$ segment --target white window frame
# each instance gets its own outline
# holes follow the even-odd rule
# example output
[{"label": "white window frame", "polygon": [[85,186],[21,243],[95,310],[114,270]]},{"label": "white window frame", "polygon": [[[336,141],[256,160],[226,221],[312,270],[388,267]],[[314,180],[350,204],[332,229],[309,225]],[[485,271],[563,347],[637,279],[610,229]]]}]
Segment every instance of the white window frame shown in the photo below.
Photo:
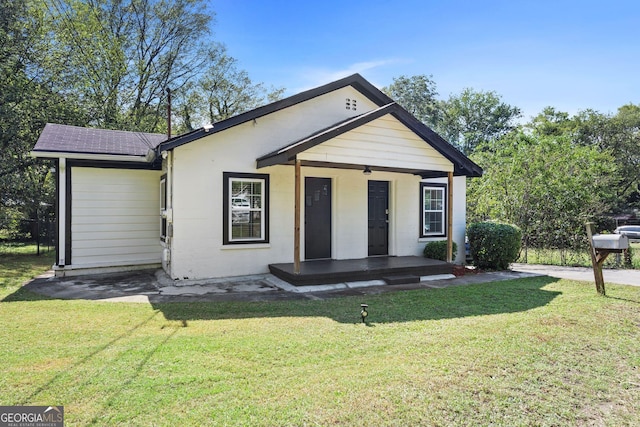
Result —
[{"label": "white window frame", "polygon": [[[447,193],[447,186],[444,184],[438,184],[421,182],[420,187],[420,237],[445,237],[447,229],[447,201],[446,197]],[[441,195],[442,204],[439,209],[425,209],[425,203],[427,191],[438,191]],[[425,229],[426,223],[426,218],[427,214],[431,214],[433,213],[437,213],[441,215],[442,230],[436,231],[428,231]]]}]

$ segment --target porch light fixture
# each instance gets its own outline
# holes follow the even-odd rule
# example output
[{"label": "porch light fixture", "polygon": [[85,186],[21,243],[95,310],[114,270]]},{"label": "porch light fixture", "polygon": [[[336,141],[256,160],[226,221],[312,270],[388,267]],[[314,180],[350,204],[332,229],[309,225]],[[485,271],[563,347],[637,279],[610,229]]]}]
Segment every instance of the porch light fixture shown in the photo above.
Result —
[{"label": "porch light fixture", "polygon": [[363,174],[369,176],[367,175],[371,175],[372,172],[370,168],[368,167],[370,166],[365,166],[363,173]]},{"label": "porch light fixture", "polygon": [[365,320],[368,315],[368,305],[363,303],[362,305],[361,303],[361,312],[360,312],[362,320],[362,323],[365,323]]}]

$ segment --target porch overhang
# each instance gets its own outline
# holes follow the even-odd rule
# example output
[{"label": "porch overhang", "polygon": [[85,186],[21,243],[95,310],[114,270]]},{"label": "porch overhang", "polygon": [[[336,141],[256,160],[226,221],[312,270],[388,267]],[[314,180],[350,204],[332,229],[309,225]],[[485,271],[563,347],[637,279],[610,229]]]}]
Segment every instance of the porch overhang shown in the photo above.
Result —
[{"label": "porch overhang", "polygon": [[[390,172],[417,175],[424,178],[447,177],[447,171],[427,171],[416,169],[397,167],[392,167],[378,166],[361,163],[341,163],[303,160],[299,159],[301,167],[330,168],[348,170],[353,170],[364,171],[365,166],[366,167],[373,172]],[[295,166],[296,157],[281,163],[275,163],[281,165]],[[264,167],[266,166],[258,166],[257,168]]]},{"label": "porch overhang", "polygon": [[[418,175],[424,178],[446,177],[451,171],[456,176],[480,177],[483,170],[434,132],[395,103],[391,103],[355,117],[347,119],[258,158],[256,164],[257,169],[277,165],[294,165],[298,162],[299,166],[362,170],[366,167],[373,171],[383,171]],[[422,156],[403,151],[402,147],[387,144],[384,156],[371,156],[364,142],[362,147],[358,147],[358,142],[349,141],[348,132],[367,125],[378,119],[384,120],[384,116],[388,116],[402,127],[411,138],[411,143],[420,145],[420,149],[431,152]],[[318,146],[330,140],[341,140],[342,146],[335,149],[322,151]]]}]

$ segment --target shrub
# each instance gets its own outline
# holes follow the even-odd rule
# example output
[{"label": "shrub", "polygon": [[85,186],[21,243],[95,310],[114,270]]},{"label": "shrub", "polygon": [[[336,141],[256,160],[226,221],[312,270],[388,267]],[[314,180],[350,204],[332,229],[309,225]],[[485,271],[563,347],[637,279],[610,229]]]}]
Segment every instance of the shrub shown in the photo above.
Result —
[{"label": "shrub", "polygon": [[[428,242],[425,246],[423,251],[424,257],[439,260],[446,261],[447,251],[447,243],[446,239],[441,241],[436,241]],[[452,249],[454,257],[457,251],[457,246],[456,242],[452,242]]]},{"label": "shrub", "polygon": [[502,270],[507,269],[510,263],[516,260],[519,254],[521,244],[522,232],[518,227],[506,224],[490,222],[472,223],[468,228],[468,237],[470,245],[470,250],[474,264],[480,268],[486,268],[498,270]]}]

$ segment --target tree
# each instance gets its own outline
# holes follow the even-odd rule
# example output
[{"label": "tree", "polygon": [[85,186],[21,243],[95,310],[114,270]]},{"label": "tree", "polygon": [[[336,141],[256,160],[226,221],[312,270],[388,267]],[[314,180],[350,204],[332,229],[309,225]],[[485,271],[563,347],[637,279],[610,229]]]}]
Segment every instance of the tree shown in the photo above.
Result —
[{"label": "tree", "polygon": [[165,130],[164,112],[167,87],[177,90],[199,74],[206,60],[211,15],[206,13],[206,2],[202,0],[47,0],[50,34],[53,41],[49,47],[48,56],[52,59],[47,69],[58,75],[56,89],[61,93],[75,93],[80,96],[82,105],[89,111],[93,125],[105,128],[154,132]]},{"label": "tree", "polygon": [[48,81],[43,81],[35,64],[39,56],[42,38],[41,16],[32,8],[30,3],[7,0],[0,0],[0,189],[0,229],[10,228],[17,232],[18,221],[25,220],[36,221],[42,205],[53,205],[52,183],[47,164],[35,160],[29,154],[44,124],[49,121],[65,121],[71,124],[80,124],[84,120],[75,103],[69,103],[58,94],[51,91]]},{"label": "tree", "polygon": [[383,91],[419,120],[426,124],[467,155],[472,153],[480,143],[494,140],[514,130],[517,126],[516,119],[522,116],[520,109],[502,102],[501,97],[494,92],[478,92],[468,88],[463,90],[459,95],[451,95],[447,101],[437,101],[436,85],[431,76],[420,75],[410,77],[402,76],[393,79],[393,83],[387,87],[383,88]]},{"label": "tree", "polygon": [[382,89],[384,93],[394,100],[419,120],[434,129],[438,127],[441,117],[441,107],[439,101],[435,98],[438,94],[436,90],[436,85],[431,76],[422,75],[410,76],[412,77],[402,76],[393,79],[392,84]]},{"label": "tree", "polygon": [[615,206],[619,211],[632,207],[640,207],[640,105],[629,104],[620,107],[615,115],[607,115],[591,110],[582,111],[574,117],[576,132],[576,141],[580,144],[596,147],[601,150],[606,150],[612,154],[617,165],[618,175],[618,183],[614,189],[615,193]]},{"label": "tree", "polygon": [[485,92],[468,88],[463,90],[461,94],[452,96],[442,104],[442,118],[435,128],[442,136],[464,153],[468,155],[475,151],[480,144],[490,141],[494,141],[514,130],[517,126],[516,119],[522,116],[519,108],[507,104],[501,101],[501,97],[493,91]]},{"label": "tree", "polygon": [[[24,1],[0,0],[0,229],[6,229],[8,222],[14,230],[19,219],[34,220],[43,207],[53,204],[52,182],[48,164],[31,158],[29,154],[45,124],[49,122],[127,130],[166,132],[166,89],[170,88],[179,95],[188,95],[179,114],[184,116],[195,109],[196,95],[203,92],[198,79],[206,77],[233,83],[226,85],[236,91],[239,101],[235,102],[229,97],[221,114],[230,114],[280,96],[283,90],[266,91],[262,85],[251,82],[246,72],[238,70],[234,60],[210,37],[211,14],[207,10],[205,0],[62,0]],[[215,74],[225,62],[215,62],[213,58],[225,58],[231,65],[222,72]]]},{"label": "tree", "polygon": [[532,119],[525,127],[535,134],[541,136],[569,136],[574,134],[576,126],[576,122],[570,117],[568,113],[559,111],[552,107],[549,106],[544,108],[542,112]]},{"label": "tree", "polygon": [[182,90],[176,103],[177,114],[182,129],[188,131],[194,129],[194,123],[214,123],[242,113],[281,98],[285,88],[267,90],[263,83],[254,83],[249,76],[248,72],[239,68],[237,60],[228,55],[225,46],[219,45],[209,51],[207,66],[204,72],[195,83],[191,83]]},{"label": "tree", "polygon": [[479,150],[471,157],[484,168],[484,177],[470,181],[467,200],[474,201],[468,205],[469,222],[491,219],[514,224],[522,229],[524,247],[552,248],[557,249],[580,248],[584,243],[584,223],[607,210],[609,197],[616,182],[616,168],[612,156],[607,152],[591,146],[578,145],[565,136],[537,136],[516,132],[493,142],[487,150]]}]

